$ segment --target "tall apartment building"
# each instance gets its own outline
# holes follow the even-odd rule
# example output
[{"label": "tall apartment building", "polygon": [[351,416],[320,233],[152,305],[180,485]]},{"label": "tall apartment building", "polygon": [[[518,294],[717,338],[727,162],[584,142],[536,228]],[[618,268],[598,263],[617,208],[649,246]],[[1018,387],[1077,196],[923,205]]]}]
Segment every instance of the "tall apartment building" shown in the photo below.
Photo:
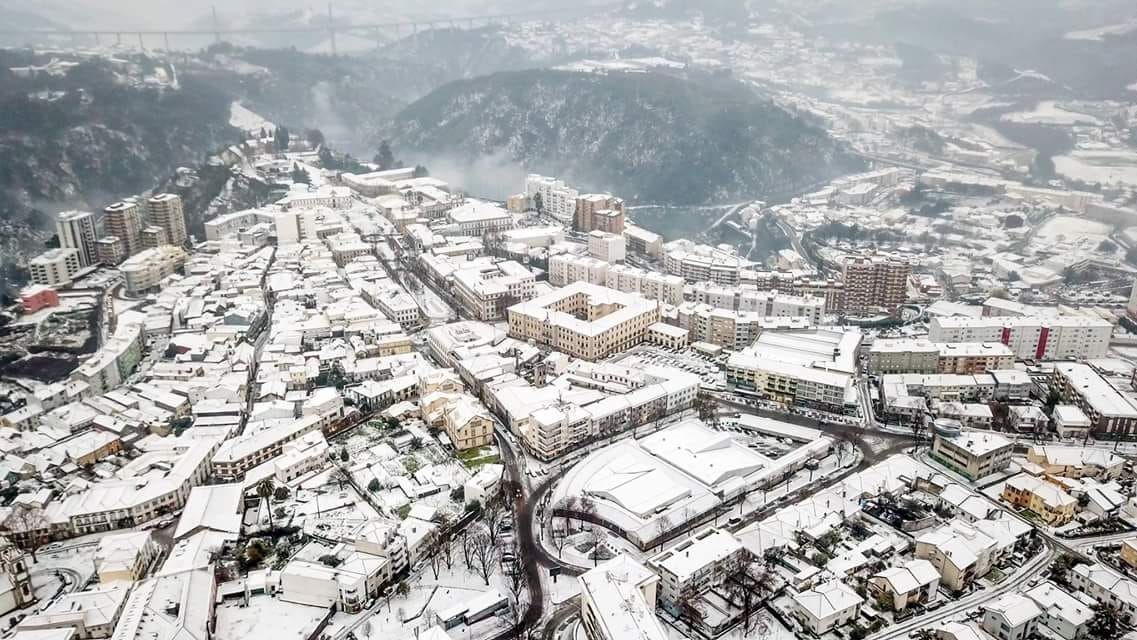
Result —
[{"label": "tall apartment building", "polygon": [[683,302],[685,281],[679,276],[661,274],[657,272],[624,265],[609,265],[604,283],[608,288],[627,293],[637,293],[650,300],[656,300],[672,305],[678,305]]},{"label": "tall apartment building", "polygon": [[574,227],[577,231],[588,232],[596,229],[610,233],[622,234],[624,227],[624,203],[623,199],[607,194],[583,194],[576,199],[574,217]]},{"label": "tall apartment building", "polygon": [[1113,325],[1104,319],[1075,316],[1062,316],[1046,318],[997,316],[976,318],[962,317],[935,317],[929,324],[929,340],[934,342],[971,343],[977,342],[1000,343],[1008,346],[1018,359],[1050,360],[1102,358],[1107,353]]},{"label": "tall apartment building", "polygon": [[98,262],[103,264],[112,266],[117,265],[127,258],[127,249],[125,241],[120,237],[111,235],[103,237],[96,241],[96,254]]},{"label": "tall apartment building", "polygon": [[570,224],[574,221],[576,209],[576,203],[579,193],[576,189],[571,188],[562,181],[552,177],[531,174],[526,177],[526,192],[533,207],[565,224]]},{"label": "tall apartment building", "polygon": [[142,248],[141,236],[144,224],[143,210],[135,200],[125,200],[107,206],[104,210],[104,225],[107,235],[117,237],[123,241],[126,255],[129,256],[139,252]]},{"label": "tall apartment building", "polygon": [[97,261],[96,243],[97,237],[94,214],[86,211],[71,210],[59,213],[57,217],[56,228],[61,247],[77,249],[79,253],[80,265],[89,266]]},{"label": "tall apartment building", "polygon": [[856,314],[879,308],[893,312],[907,300],[907,282],[912,267],[905,261],[885,256],[873,255],[847,258],[843,266],[843,273],[845,294],[844,311]]},{"label": "tall apartment building", "polygon": [[81,267],[79,250],[74,248],[55,248],[47,251],[29,260],[28,265],[31,281],[36,284],[50,286],[56,286],[68,284]]},{"label": "tall apartment building", "polygon": [[182,200],[177,194],[163,193],[149,198],[147,202],[147,207],[151,224],[162,229],[165,237],[165,243],[177,246],[183,246],[188,239]]}]

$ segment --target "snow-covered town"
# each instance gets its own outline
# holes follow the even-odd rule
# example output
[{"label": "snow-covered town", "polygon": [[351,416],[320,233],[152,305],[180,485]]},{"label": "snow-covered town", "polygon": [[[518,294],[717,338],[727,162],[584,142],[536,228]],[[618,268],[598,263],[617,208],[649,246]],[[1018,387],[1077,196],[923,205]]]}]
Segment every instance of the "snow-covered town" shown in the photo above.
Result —
[{"label": "snow-covered town", "polygon": [[[967,57],[946,60],[943,81],[901,89],[893,48],[819,41],[781,24],[749,24],[746,41],[727,42],[703,24],[597,17],[512,24],[507,41],[519,50],[638,51],[645,54],[559,60],[557,70],[599,76],[681,70],[732,74],[815,120],[856,151],[866,168],[775,199],[710,205],[691,234],[660,223],[646,194],[596,193],[566,177],[530,173],[499,193],[477,192],[427,165],[347,160],[320,135],[300,135],[233,101],[230,123],[243,137],[208,160],[238,181],[264,186],[258,207],[208,202],[200,234],[188,222],[189,200],[170,190],[120,195],[100,212],[69,209],[54,216],[55,247],[37,248],[17,302],[0,314],[0,639],[25,640],[789,640],[1110,640],[1137,637],[1137,156],[1137,106],[1112,100],[1043,101],[996,119],[1061,128],[1074,146],[1051,158],[1053,178],[1039,185],[1035,150],[1004,137],[976,115],[1003,104]],[[68,74],[71,63],[55,59],[49,66],[11,68],[15,75]],[[1050,80],[1017,68],[1001,86]],[[166,91],[178,80],[157,72],[139,84]],[[172,184],[190,190],[202,177],[185,167]]]}]

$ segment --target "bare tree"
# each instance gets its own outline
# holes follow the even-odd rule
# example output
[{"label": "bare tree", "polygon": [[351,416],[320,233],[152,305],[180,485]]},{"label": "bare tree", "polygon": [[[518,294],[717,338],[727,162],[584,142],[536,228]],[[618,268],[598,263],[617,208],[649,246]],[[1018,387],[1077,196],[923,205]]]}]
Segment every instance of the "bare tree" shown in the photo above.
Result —
[{"label": "bare tree", "polygon": [[689,629],[694,630],[697,626],[701,626],[706,614],[698,606],[700,595],[695,589],[688,587],[681,592],[677,601],[679,619],[685,623]]},{"label": "bare tree", "polygon": [[442,562],[442,553],[441,548],[447,545],[442,541],[440,537],[435,537],[428,545],[425,551],[435,580],[438,580],[440,570]]},{"label": "bare tree", "polygon": [[528,577],[524,569],[524,564],[517,544],[512,544],[509,548],[514,561],[502,563],[502,569],[507,590],[511,599],[512,614],[516,617],[515,624],[520,623],[523,611],[522,595],[528,592]]},{"label": "bare tree", "polygon": [[[598,510],[598,506],[595,501],[588,497],[580,497],[578,511],[583,516],[595,516]],[[591,522],[591,518],[586,517],[585,520]]]},{"label": "bare tree", "polygon": [[565,528],[561,528],[559,529],[554,527],[551,531],[552,541],[558,553],[558,558],[562,558],[563,550],[568,544],[570,537],[569,531]]},{"label": "bare tree", "polygon": [[600,546],[605,537],[602,531],[596,524],[588,530],[586,538],[588,544],[590,548],[590,555],[594,562],[594,567],[598,565]]},{"label": "bare tree", "polygon": [[578,497],[574,496],[570,496],[563,501],[562,508],[565,514],[564,517],[565,524],[567,529],[571,530],[572,514],[578,511],[580,507],[580,502]]},{"label": "bare tree", "polygon": [[6,523],[5,523],[15,539],[22,547],[30,553],[33,563],[37,562],[36,549],[41,545],[47,542],[49,538],[49,521],[40,507],[19,502],[13,509]]},{"label": "bare tree", "polygon": [[484,504],[482,515],[488,528],[488,531],[491,543],[496,544],[498,539],[502,523],[511,515],[505,508],[504,499],[500,497],[495,497]]},{"label": "bare tree", "polygon": [[671,531],[673,525],[668,517],[664,516],[657,520],[655,526],[657,537],[656,539],[659,544],[660,551],[661,550],[665,541],[664,539],[667,533]]},{"label": "bare tree", "polygon": [[762,609],[761,605],[774,591],[774,578],[761,563],[746,563],[730,574],[724,584],[725,592],[732,602],[742,610],[742,618],[744,629],[744,635],[749,634],[754,615]]},{"label": "bare tree", "polygon": [[466,567],[482,578],[485,585],[489,586],[489,579],[500,560],[500,549],[487,532],[483,531],[477,531],[467,536],[467,544],[470,561]]}]

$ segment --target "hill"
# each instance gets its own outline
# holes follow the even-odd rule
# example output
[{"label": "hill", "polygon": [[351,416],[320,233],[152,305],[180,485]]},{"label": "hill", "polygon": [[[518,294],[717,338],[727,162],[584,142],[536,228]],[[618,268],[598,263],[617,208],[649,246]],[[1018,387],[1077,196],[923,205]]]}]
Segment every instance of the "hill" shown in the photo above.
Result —
[{"label": "hill", "polygon": [[[561,175],[590,190],[611,190],[638,201],[680,204],[719,202],[745,198],[772,198],[862,167],[862,162],[821,128],[759,96],[751,88],[730,79],[704,76],[680,77],[662,74],[584,74],[564,71],[532,70],[501,73],[447,84],[407,107],[396,116],[392,133],[399,155],[435,167],[438,156],[456,152],[460,161],[469,162],[492,157],[521,165],[526,170]],[[499,189],[516,189],[514,185],[500,185]]]},{"label": "hill", "polygon": [[15,265],[43,250],[44,243],[54,232],[53,212],[66,208],[99,209],[111,199],[147,190],[181,165],[196,163],[219,146],[239,140],[238,132],[229,127],[229,98],[189,79],[179,81],[171,68],[142,59],[125,63],[96,59],[86,60],[68,68],[57,66],[33,72],[15,73],[9,68],[43,65],[48,60],[25,52],[0,50],[0,158],[0,217],[2,276],[19,276]]}]

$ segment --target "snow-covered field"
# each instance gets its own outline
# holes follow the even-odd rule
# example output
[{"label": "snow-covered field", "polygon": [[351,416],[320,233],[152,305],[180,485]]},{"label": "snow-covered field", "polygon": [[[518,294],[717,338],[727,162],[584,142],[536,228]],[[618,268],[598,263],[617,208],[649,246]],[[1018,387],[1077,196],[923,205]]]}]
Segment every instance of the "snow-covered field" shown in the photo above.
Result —
[{"label": "snow-covered field", "polygon": [[1056,240],[1061,236],[1068,241],[1085,237],[1097,237],[1106,238],[1112,228],[1107,225],[1076,216],[1056,216],[1045,223],[1038,231],[1037,238],[1041,240],[1051,241]]},{"label": "snow-covered field", "polygon": [[1137,152],[1125,151],[1093,151],[1079,150],[1065,156],[1054,157],[1055,171],[1066,177],[1087,182],[1104,184],[1119,183],[1137,185]]},{"label": "snow-covered field", "polygon": [[324,608],[290,603],[271,596],[260,595],[250,598],[247,608],[240,599],[229,600],[217,606],[216,611],[217,630],[215,635],[219,638],[239,638],[247,640],[301,640],[313,632],[317,624],[328,611]]},{"label": "snow-covered field", "polygon": [[1101,125],[1102,123],[1099,119],[1093,116],[1061,108],[1055,101],[1041,101],[1033,111],[1025,112],[1017,112],[1004,115],[1002,119],[1006,121],[1030,124],[1069,125],[1081,124],[1092,125]]},{"label": "snow-covered field", "polygon": [[230,115],[229,124],[246,132],[261,129],[271,130],[275,128],[274,124],[266,119],[245,107],[239,102],[232,102],[230,108]]}]

